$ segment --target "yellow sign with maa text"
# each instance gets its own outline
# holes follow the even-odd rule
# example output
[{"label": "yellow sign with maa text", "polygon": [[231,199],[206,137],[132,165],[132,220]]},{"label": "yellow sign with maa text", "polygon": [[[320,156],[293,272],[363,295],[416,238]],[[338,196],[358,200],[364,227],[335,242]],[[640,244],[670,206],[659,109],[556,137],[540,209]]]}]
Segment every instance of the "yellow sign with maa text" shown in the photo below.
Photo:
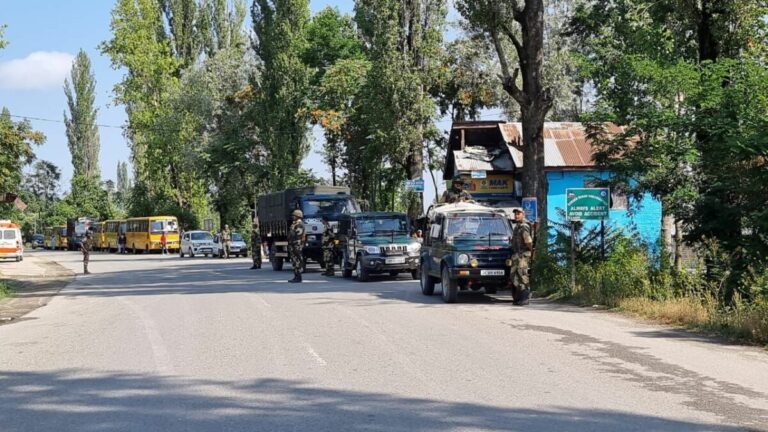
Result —
[{"label": "yellow sign with maa text", "polygon": [[483,178],[464,178],[469,193],[475,195],[483,195],[487,194],[498,195],[512,195],[515,191],[514,175],[498,174],[490,174]]}]

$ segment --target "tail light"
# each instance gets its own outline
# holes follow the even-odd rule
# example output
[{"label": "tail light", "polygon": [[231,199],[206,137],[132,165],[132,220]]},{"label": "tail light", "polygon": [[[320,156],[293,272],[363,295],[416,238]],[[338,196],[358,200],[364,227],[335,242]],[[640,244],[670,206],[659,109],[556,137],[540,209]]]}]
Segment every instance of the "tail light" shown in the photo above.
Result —
[{"label": "tail light", "polygon": [[18,239],[16,242],[16,247],[17,251],[20,251],[21,249],[21,243]]}]

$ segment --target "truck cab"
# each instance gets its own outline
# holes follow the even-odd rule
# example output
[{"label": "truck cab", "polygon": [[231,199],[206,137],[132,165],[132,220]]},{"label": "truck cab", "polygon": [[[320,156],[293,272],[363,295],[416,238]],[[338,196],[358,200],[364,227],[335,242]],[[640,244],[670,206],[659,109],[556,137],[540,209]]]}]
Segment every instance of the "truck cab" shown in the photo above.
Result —
[{"label": "truck cab", "polygon": [[424,295],[433,295],[437,282],[442,286],[442,299],[447,303],[455,303],[460,291],[477,291],[481,289],[490,294],[507,286],[510,274],[512,251],[511,247],[512,227],[505,211],[471,203],[458,203],[441,205],[431,208],[427,215],[428,229],[425,233],[420,259],[420,280],[421,290]]},{"label": "truck cab", "polygon": [[368,281],[371,274],[379,274],[386,273],[391,276],[395,276],[402,272],[409,272],[414,279],[418,279],[419,253],[422,245],[416,240],[410,237],[410,225],[407,217],[404,213],[388,212],[367,212],[355,214],[341,222],[340,232],[342,240],[341,244],[342,264],[342,275],[347,278],[351,277],[354,270],[359,281]]}]

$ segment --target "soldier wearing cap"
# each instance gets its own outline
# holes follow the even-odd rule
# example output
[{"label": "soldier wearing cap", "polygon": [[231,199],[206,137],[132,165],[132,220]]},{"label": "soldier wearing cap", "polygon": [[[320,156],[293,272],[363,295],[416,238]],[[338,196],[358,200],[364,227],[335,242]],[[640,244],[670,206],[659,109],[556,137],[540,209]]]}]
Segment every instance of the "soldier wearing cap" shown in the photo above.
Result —
[{"label": "soldier wearing cap", "polygon": [[513,210],[516,225],[512,239],[512,247],[513,255],[510,276],[513,287],[513,303],[516,305],[524,305],[528,304],[530,295],[530,288],[529,271],[533,248],[533,232],[531,224],[526,220],[524,212],[520,209]]},{"label": "soldier wearing cap", "polygon": [[451,189],[444,192],[441,199],[441,202],[446,203],[454,203],[470,201],[472,198],[470,194],[464,189],[464,181],[460,175],[456,175],[453,177]]},{"label": "soldier wearing cap", "polygon": [[252,227],[251,247],[252,261],[253,263],[251,269],[260,269],[262,264],[261,243],[261,238],[259,225],[258,220],[254,220]]},{"label": "soldier wearing cap", "polygon": [[85,232],[85,236],[81,242],[80,246],[83,256],[84,274],[90,274],[88,268],[90,253],[92,246],[93,241],[92,240],[92,234],[90,230]]},{"label": "soldier wearing cap", "polygon": [[306,239],[305,230],[302,219],[303,217],[303,212],[297,209],[292,212],[293,222],[289,230],[289,246],[289,253],[294,274],[294,278],[288,282],[295,283],[302,283],[302,270],[304,265],[303,248]]},{"label": "soldier wearing cap", "polygon": [[322,216],[322,221],[324,230],[322,235],[322,239],[323,261],[325,265],[325,269],[324,276],[335,276],[334,261],[334,250],[336,242],[335,235],[329,221],[328,216]]}]

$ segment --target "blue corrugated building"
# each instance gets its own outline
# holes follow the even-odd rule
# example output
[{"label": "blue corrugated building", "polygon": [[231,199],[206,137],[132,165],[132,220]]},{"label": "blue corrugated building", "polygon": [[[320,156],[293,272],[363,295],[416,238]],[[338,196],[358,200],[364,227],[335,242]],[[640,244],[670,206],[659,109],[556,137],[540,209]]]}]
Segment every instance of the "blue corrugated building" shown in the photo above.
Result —
[{"label": "blue corrugated building", "polygon": [[[522,150],[522,124],[494,121],[454,122],[450,135],[443,179],[450,180],[457,174],[462,174],[473,197],[489,204],[507,208],[519,207],[522,197],[521,169],[523,163]],[[585,133],[583,124],[578,123],[547,122],[544,129],[545,152],[545,163],[549,185],[547,211],[550,220],[558,220],[558,209],[565,210],[566,189],[592,187],[596,180],[610,178],[610,172],[600,170],[593,161],[593,149]],[[662,215],[661,203],[647,195],[629,211],[627,197],[612,190],[609,224],[639,234],[643,240],[652,245],[656,245],[661,235]]]}]

